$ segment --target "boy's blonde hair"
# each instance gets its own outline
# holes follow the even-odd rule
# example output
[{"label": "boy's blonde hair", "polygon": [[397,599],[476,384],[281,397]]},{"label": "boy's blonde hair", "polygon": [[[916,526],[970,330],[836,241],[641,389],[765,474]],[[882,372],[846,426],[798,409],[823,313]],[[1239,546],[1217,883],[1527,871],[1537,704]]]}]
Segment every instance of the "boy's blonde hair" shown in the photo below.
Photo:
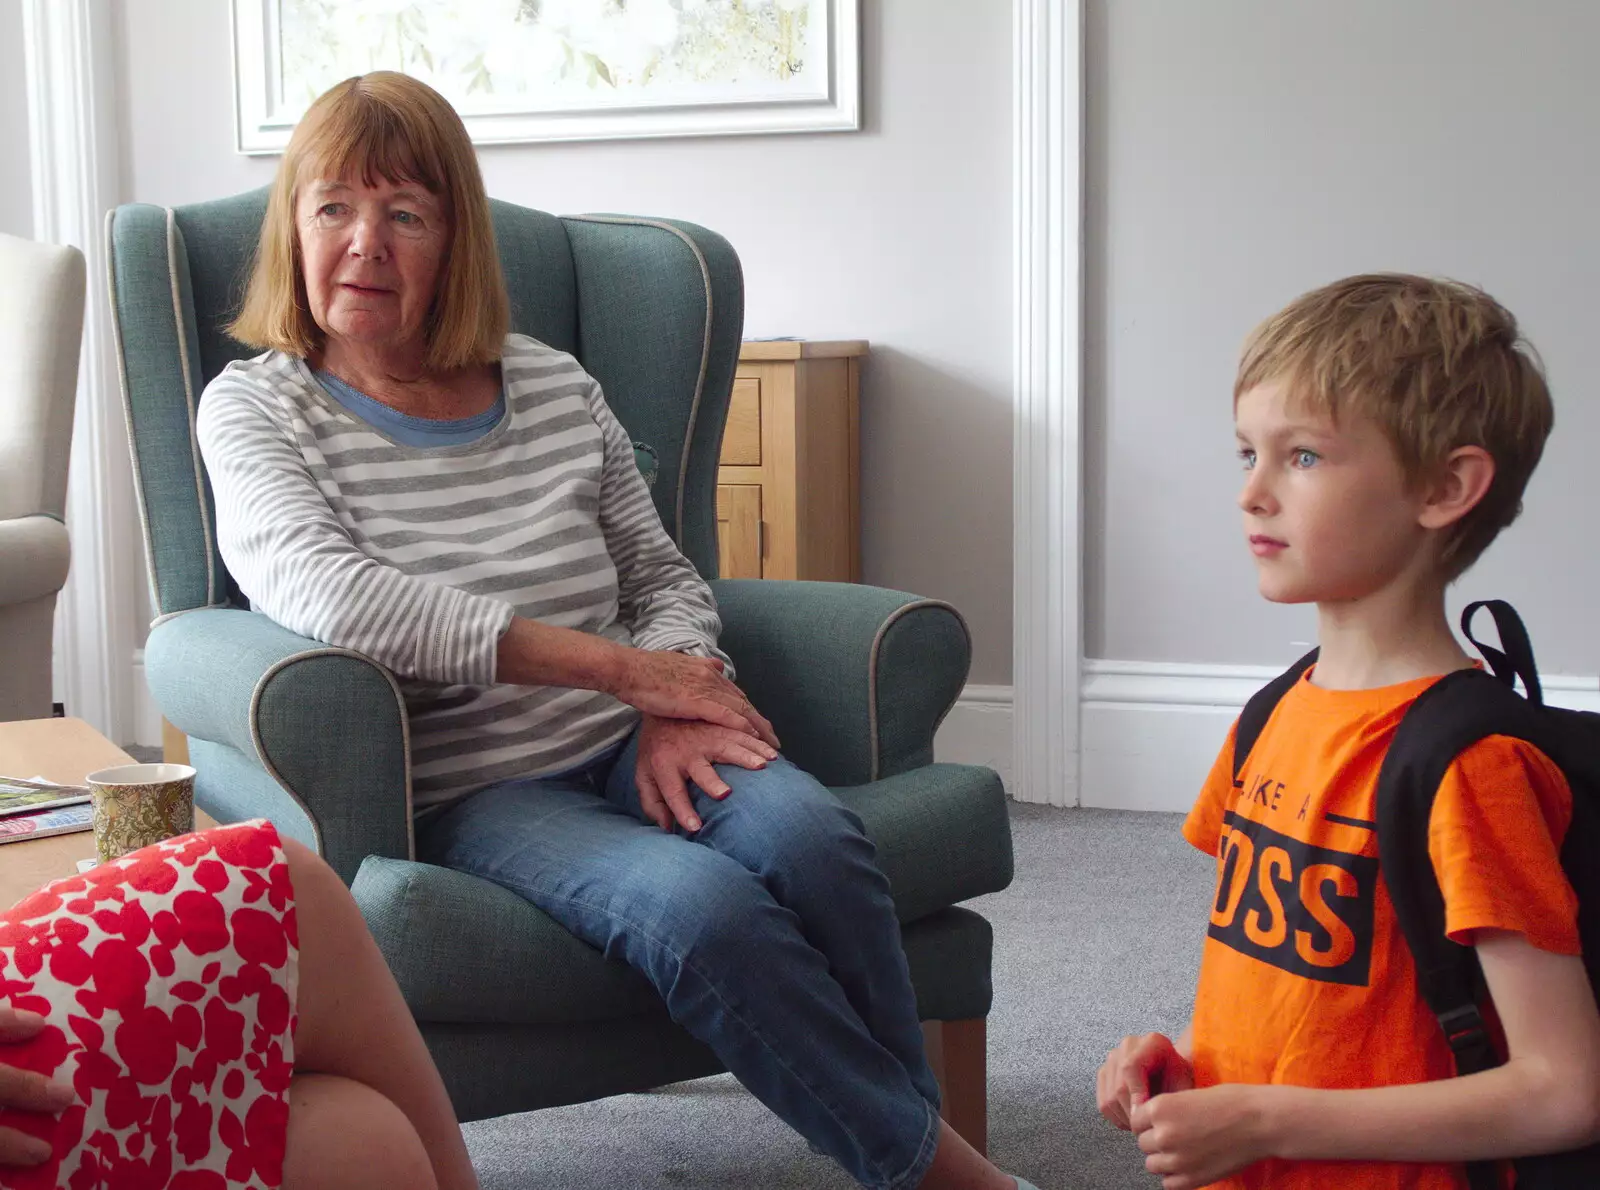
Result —
[{"label": "boy's blonde hair", "polygon": [[1553,408],[1542,367],[1531,345],[1521,338],[1514,315],[1482,290],[1459,282],[1402,274],[1369,274],[1347,278],[1305,294],[1257,327],[1245,344],[1234,389],[1234,400],[1263,382],[1283,382],[1295,400],[1337,422],[1347,414],[1372,418],[1389,438],[1410,483],[1424,483],[1436,475],[1452,451],[1463,446],[1482,446],[1494,460],[1496,474],[1484,498],[1448,531],[1440,561],[1449,580],[1461,575],[1519,513],[1524,490],[1553,425]]},{"label": "boy's blonde hair", "polygon": [[441,371],[499,360],[509,321],[509,304],[496,248],[488,201],[474,150],[460,117],[442,95],[424,83],[398,72],[376,71],[337,83],[311,105],[293,132],[271,190],[251,275],[241,310],[228,329],[235,339],[255,347],[276,349],[303,359],[321,346],[326,336],[311,317],[294,214],[300,183],[316,177],[339,178],[356,171],[368,186],[379,176],[392,183],[418,182],[443,202],[452,232],[427,325],[429,368]]}]

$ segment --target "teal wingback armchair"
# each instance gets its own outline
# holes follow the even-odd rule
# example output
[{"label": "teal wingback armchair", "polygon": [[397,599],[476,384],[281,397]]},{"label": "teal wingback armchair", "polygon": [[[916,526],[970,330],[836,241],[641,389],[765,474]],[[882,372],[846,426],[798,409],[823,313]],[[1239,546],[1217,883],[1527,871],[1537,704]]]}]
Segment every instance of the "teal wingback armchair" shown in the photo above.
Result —
[{"label": "teal wingback armchair", "polygon": [[[111,297],[157,616],[144,651],[147,679],[162,713],[188,737],[200,805],[221,822],[262,815],[320,852],[348,882],[421,1027],[463,1120],[633,1091],[719,1071],[714,1055],[676,1027],[645,980],[574,938],[532,905],[490,882],[414,861],[406,710],[393,676],[367,657],[297,636],[250,609],[217,553],[213,502],[193,430],[203,386],[229,361],[252,354],[223,330],[241,295],[266,202],[266,189],[187,207],[120,206],[108,219]],[[1008,885],[1013,861],[1003,792],[993,771],[932,762],[933,731],[958,694],[969,664],[969,639],[961,617],[946,604],[862,585],[713,580],[726,629],[722,640],[754,702],[773,720],[789,754],[861,813],[892,884],[922,1015],[946,1077],[947,1116],[976,1144],[984,1143],[983,1024],[991,1003],[991,928],[958,902]],[[652,448],[660,469],[652,491],[665,526],[704,575],[716,576],[716,468],[742,328],[742,282],[737,256],[722,237],[687,223],[608,216],[565,218],[494,201],[496,235],[511,293],[514,329],[573,353],[598,380],[630,435]]]}]

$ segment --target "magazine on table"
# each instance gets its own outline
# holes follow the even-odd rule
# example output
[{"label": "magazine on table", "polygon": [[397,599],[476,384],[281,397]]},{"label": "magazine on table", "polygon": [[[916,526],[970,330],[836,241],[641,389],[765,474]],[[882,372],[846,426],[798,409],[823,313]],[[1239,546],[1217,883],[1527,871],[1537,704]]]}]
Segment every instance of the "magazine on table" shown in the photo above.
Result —
[{"label": "magazine on table", "polygon": [[20,842],[61,834],[93,830],[93,811],[89,801],[84,801],[41,812],[10,814],[0,818],[0,844]]},{"label": "magazine on table", "polygon": [[90,801],[89,791],[85,787],[51,782],[41,777],[23,778],[0,776],[0,818],[20,813],[33,814]]}]

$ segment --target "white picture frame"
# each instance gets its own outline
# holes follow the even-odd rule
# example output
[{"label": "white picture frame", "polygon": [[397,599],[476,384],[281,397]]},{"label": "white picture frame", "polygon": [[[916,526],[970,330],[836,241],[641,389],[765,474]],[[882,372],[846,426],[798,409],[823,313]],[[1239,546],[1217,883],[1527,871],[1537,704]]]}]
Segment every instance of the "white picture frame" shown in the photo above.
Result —
[{"label": "white picture frame", "polygon": [[860,129],[859,0],[583,0],[231,0],[236,148],[245,155],[281,153],[311,96],[342,78],[372,69],[405,69],[437,87],[456,106],[475,145],[665,137],[848,131]]}]

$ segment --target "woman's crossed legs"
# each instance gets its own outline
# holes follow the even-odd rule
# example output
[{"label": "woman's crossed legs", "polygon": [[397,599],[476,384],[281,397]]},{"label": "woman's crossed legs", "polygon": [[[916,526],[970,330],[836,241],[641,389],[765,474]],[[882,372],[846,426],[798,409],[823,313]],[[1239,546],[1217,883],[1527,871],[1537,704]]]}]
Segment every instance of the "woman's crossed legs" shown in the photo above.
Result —
[{"label": "woman's crossed legs", "polygon": [[705,826],[692,837],[666,833],[642,819],[634,777],[635,745],[631,743],[612,764],[548,780],[509,782],[478,792],[418,832],[420,858],[494,880],[526,897],[590,944],[644,972],[661,994],[673,1018],[714,1049],[732,1073],[776,1113],[868,1187],[913,1187],[922,1182],[945,1135],[938,1114],[938,1088],[927,1062],[888,884],[856,817],[811,776],[780,759],[759,770],[717,766],[734,792],[719,802],[695,790],[694,805]]}]

